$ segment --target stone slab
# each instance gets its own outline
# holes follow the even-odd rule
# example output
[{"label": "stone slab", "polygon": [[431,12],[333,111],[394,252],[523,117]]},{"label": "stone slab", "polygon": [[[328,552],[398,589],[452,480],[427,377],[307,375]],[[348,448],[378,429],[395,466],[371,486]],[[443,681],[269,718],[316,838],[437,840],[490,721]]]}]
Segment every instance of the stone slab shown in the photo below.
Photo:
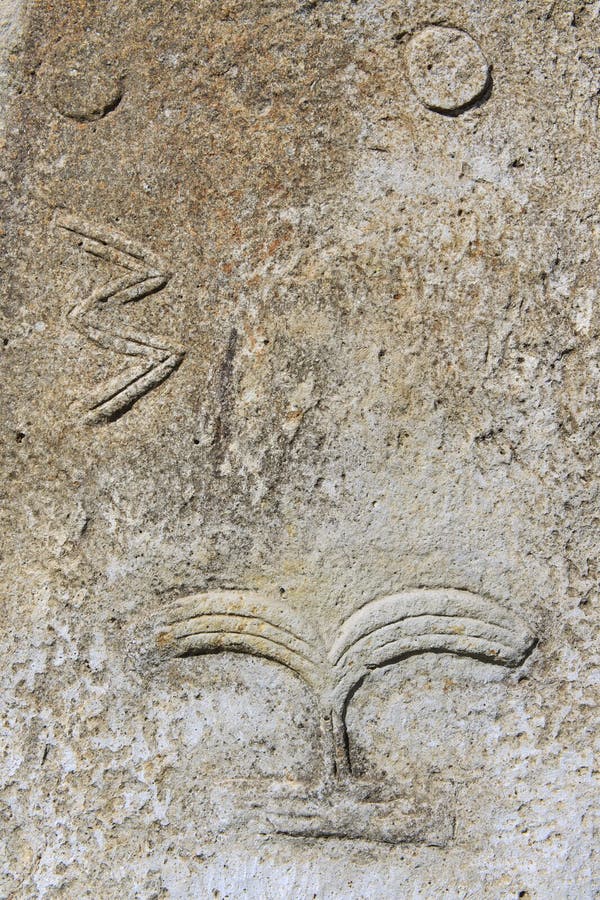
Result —
[{"label": "stone slab", "polygon": [[451,898],[594,898],[598,896],[598,554],[600,75],[598,2],[322,0],[118,0],[5,2],[0,4],[2,127],[2,613],[1,896],[24,898]]}]

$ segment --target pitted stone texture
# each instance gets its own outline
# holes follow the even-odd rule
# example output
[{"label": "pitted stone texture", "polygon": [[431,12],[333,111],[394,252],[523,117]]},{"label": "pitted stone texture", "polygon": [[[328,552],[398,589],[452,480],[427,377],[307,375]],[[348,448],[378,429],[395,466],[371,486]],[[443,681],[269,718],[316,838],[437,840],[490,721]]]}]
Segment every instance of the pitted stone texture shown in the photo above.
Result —
[{"label": "pitted stone texture", "polygon": [[485,95],[491,83],[490,67],[480,47],[471,36],[455,28],[439,27],[427,27],[410,40],[407,50],[407,61],[409,77],[415,93],[425,106],[440,113],[455,114],[466,110]]}]

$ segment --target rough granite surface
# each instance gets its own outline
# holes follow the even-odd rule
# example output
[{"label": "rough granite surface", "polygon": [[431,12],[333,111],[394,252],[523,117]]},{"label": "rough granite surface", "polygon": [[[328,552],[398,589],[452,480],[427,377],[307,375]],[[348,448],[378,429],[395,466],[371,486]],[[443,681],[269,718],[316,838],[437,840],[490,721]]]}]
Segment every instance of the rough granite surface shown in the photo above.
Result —
[{"label": "rough granite surface", "polygon": [[595,0],[193,0],[1,0],[0,9],[2,124],[2,408],[0,896],[8,898],[237,898],[308,900],[439,898],[590,900],[600,897],[598,562],[599,549],[600,3]]}]

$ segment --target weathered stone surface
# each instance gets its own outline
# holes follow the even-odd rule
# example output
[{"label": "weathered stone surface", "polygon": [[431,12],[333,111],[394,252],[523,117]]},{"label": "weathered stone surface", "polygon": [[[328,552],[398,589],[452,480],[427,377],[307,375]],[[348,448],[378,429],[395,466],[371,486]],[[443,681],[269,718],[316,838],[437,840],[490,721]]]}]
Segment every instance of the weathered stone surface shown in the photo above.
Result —
[{"label": "weathered stone surface", "polygon": [[597,2],[349,2],[36,1],[0,3],[3,205],[3,437],[2,628],[1,895],[6,897],[587,898],[599,897],[597,749],[598,659],[598,313],[600,14]]}]

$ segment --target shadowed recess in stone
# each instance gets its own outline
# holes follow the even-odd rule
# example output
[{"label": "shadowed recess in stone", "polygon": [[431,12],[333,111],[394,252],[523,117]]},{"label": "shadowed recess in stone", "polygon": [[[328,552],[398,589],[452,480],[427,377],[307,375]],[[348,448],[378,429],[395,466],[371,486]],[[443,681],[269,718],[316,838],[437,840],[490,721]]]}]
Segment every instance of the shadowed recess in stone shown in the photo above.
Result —
[{"label": "shadowed recess in stone", "polygon": [[410,41],[407,47],[407,65],[410,82],[417,97],[429,109],[445,116],[457,116],[487,99],[492,89],[491,68],[477,42],[468,33],[456,28],[431,26],[417,33]]}]

